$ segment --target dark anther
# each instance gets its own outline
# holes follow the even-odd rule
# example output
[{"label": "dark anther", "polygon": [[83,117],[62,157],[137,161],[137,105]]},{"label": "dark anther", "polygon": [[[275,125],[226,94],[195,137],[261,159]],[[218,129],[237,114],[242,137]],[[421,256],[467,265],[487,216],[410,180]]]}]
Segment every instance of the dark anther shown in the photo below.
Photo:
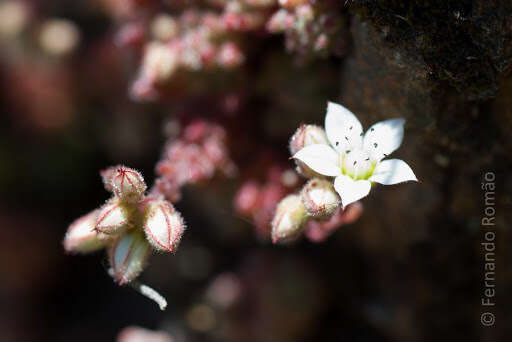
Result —
[{"label": "dark anther", "polygon": [[374,130],[374,128],[371,128],[372,133]]},{"label": "dark anther", "polygon": [[384,157],[385,157],[389,156],[385,153],[383,153]]},{"label": "dark anther", "polygon": [[377,148],[378,144],[376,143],[374,143],[374,147]]},{"label": "dark anther", "polygon": [[354,161],[353,165],[356,165],[357,161]]},{"label": "dark anther", "polygon": [[369,161],[370,158],[369,157],[365,159],[365,161]]},{"label": "dark anther", "polygon": [[363,136],[363,132],[362,133],[361,131],[360,136]]},{"label": "dark anther", "polygon": [[353,126],[350,126],[349,130],[352,130]]},{"label": "dark anther", "polygon": [[350,140],[345,136],[345,138],[348,142]]},{"label": "dark anther", "polygon": [[346,150],[346,152],[347,154],[351,152],[351,150]]},{"label": "dark anther", "polygon": [[339,142],[337,140],[335,144],[337,147],[339,144]]}]

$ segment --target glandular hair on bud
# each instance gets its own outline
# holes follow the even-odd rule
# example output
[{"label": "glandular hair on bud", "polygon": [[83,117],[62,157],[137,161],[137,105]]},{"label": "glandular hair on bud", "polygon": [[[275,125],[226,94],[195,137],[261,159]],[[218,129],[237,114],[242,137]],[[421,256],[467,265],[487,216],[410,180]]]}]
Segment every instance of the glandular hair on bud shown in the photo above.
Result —
[{"label": "glandular hair on bud", "polygon": [[101,233],[97,233],[94,229],[95,228],[96,220],[99,210],[95,210],[83,216],[76,220],[70,225],[63,241],[64,249],[70,253],[86,253],[98,250],[104,247],[109,242],[109,237]]},{"label": "glandular hair on bud", "polygon": [[318,218],[327,218],[331,216],[339,205],[340,203],[340,199],[333,186],[332,182],[324,179],[314,178],[309,181],[303,188],[301,192],[301,198],[305,206],[308,215]]},{"label": "glandular hair on bud", "polygon": [[103,233],[108,235],[119,234],[130,228],[130,216],[132,215],[131,210],[134,209],[129,208],[121,202],[118,198],[114,197],[105,204],[100,208],[96,219],[95,230],[100,233]]},{"label": "glandular hair on bud", "polygon": [[149,203],[146,209],[144,219],[144,229],[147,239],[156,250],[175,252],[181,240],[185,227],[184,222],[180,214],[168,201],[162,200],[156,200]]},{"label": "glandular hair on bud", "polygon": [[290,241],[294,239],[300,232],[304,224],[307,220],[307,213],[304,205],[299,195],[293,194],[286,197],[278,204],[274,218],[272,222],[272,239],[273,243]]},{"label": "glandular hair on bud", "polygon": [[136,203],[140,202],[143,198],[147,187],[141,174],[137,171],[133,169],[123,166],[119,166],[116,170],[114,174],[111,179],[111,183],[113,190],[114,194],[120,199],[125,202],[130,203]]},{"label": "glandular hair on bud", "polygon": [[110,264],[112,268],[114,279],[121,285],[129,282],[136,278],[141,273],[150,254],[151,247],[145,238],[142,232],[134,229],[128,233],[120,236],[115,239],[110,248],[109,253]]}]

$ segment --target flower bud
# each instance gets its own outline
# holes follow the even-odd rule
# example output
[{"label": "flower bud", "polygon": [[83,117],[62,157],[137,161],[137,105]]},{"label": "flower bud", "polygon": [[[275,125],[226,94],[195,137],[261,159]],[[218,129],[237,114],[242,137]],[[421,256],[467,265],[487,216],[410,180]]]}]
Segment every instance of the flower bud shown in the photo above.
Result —
[{"label": "flower bud", "polygon": [[174,253],[180,242],[185,226],[184,222],[179,212],[167,201],[163,200],[159,200],[149,204],[146,210],[144,229],[147,239],[156,250],[163,251],[169,251]]},{"label": "flower bud", "polygon": [[129,203],[136,203],[141,201],[143,197],[147,187],[141,174],[133,169],[122,166],[117,168],[117,169],[111,181],[113,190],[115,195],[123,201]]},{"label": "flower bud", "polygon": [[296,154],[300,150],[305,147],[312,145],[319,144],[323,144],[330,145],[325,132],[321,127],[314,125],[306,125],[302,124],[297,130],[292,137],[290,141],[289,148],[292,155]]},{"label": "flower bud", "polygon": [[134,230],[126,234],[119,236],[113,243],[109,251],[109,258],[115,280],[121,285],[135,279],[141,272],[150,253],[151,247],[140,230]]},{"label": "flower bud", "polygon": [[118,234],[129,228],[130,224],[130,219],[129,221],[130,214],[128,208],[122,204],[120,200],[116,198],[113,198],[100,208],[96,221],[95,230],[102,233],[107,234]]},{"label": "flower bud", "polygon": [[95,210],[83,216],[76,220],[70,225],[63,241],[64,249],[68,252],[86,253],[95,251],[104,247],[110,238],[100,233],[98,234],[94,229],[99,210]]},{"label": "flower bud", "polygon": [[[293,155],[303,148],[311,145],[320,144],[329,144],[325,131],[321,127],[314,125],[302,125],[294,134],[290,140],[289,147],[291,154]],[[297,170],[299,173],[308,178],[318,177],[319,178],[323,178],[323,176],[315,172],[301,161],[296,160]]]},{"label": "flower bud", "polygon": [[305,222],[306,222],[307,216],[306,210],[300,196],[295,194],[293,195],[289,195],[282,200],[278,205],[272,224],[272,239],[273,243],[289,241],[297,236]]},{"label": "flower bud", "polygon": [[301,192],[301,197],[307,212],[310,216],[317,217],[330,217],[334,212],[340,203],[340,199],[333,187],[332,182],[322,179],[314,178],[307,183],[303,188]]},{"label": "flower bud", "polygon": [[118,166],[113,166],[106,169],[100,171],[100,175],[102,178],[103,183],[106,190],[112,193],[113,193],[114,190],[112,184],[112,180],[113,178],[116,174],[117,169],[122,167],[122,165],[116,165]]}]

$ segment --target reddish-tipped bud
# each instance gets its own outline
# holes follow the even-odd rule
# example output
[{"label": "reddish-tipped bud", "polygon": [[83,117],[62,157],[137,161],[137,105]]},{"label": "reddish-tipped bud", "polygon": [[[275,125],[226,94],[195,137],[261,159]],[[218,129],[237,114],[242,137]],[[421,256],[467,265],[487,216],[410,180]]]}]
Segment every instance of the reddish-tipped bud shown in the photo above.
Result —
[{"label": "reddish-tipped bud", "polygon": [[289,148],[292,156],[303,148],[311,145],[320,144],[329,144],[325,131],[321,127],[314,125],[304,125],[304,124],[299,127],[290,140]]},{"label": "reddish-tipped bud", "polygon": [[272,239],[273,243],[290,241],[297,237],[307,219],[307,213],[300,196],[293,194],[286,197],[279,203],[272,223]]},{"label": "reddish-tipped bud", "polygon": [[134,279],[141,273],[150,254],[151,247],[145,239],[143,234],[138,230],[134,230],[129,233],[122,235],[114,241],[109,251],[109,257],[114,279],[121,285],[122,285]]},{"label": "reddish-tipped bud", "polygon": [[103,183],[106,190],[112,193],[113,193],[114,190],[112,184],[112,180],[115,175],[116,175],[117,169],[122,167],[122,165],[116,165],[118,166],[113,166],[106,169],[100,171],[100,175],[102,178]]},{"label": "reddish-tipped bud", "polygon": [[145,217],[144,229],[147,239],[156,250],[175,252],[178,246],[184,231],[185,225],[180,213],[167,201],[163,200],[158,200],[148,204]]},{"label": "reddish-tipped bud", "polygon": [[110,238],[100,233],[99,234],[94,230],[97,217],[99,210],[95,210],[90,213],[81,217],[73,222],[69,227],[63,242],[64,248],[67,252],[86,253],[95,251],[104,247]]},{"label": "reddish-tipped bud", "polygon": [[306,183],[301,192],[301,197],[307,212],[310,216],[317,217],[330,217],[334,212],[340,203],[340,199],[333,186],[331,181],[315,178]]},{"label": "reddish-tipped bud", "polygon": [[111,181],[114,193],[118,198],[125,202],[130,203],[137,203],[142,200],[147,187],[141,174],[137,171],[133,169],[122,166],[117,168],[115,173]]},{"label": "reddish-tipped bud", "polygon": [[129,221],[130,214],[129,210],[119,199],[113,198],[100,208],[96,221],[95,230],[102,233],[111,235],[112,234],[118,234],[124,232],[130,225],[130,219]]},{"label": "reddish-tipped bud", "polygon": [[[303,148],[311,145],[320,144],[329,144],[325,131],[321,127],[314,125],[302,125],[294,134],[290,140],[289,147],[292,156]],[[315,172],[302,162],[295,159],[297,166],[297,171],[304,176],[308,178],[318,177],[322,178],[323,176]]]}]

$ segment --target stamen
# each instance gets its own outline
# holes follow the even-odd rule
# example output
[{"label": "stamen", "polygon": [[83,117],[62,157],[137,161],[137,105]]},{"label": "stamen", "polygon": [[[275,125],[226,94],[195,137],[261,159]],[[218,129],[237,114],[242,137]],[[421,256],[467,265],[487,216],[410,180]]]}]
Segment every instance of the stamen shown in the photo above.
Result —
[{"label": "stamen", "polygon": [[369,130],[373,132],[375,129],[373,127]]},{"label": "stamen", "polygon": [[339,141],[336,141],[335,145],[338,146],[339,145]]},{"label": "stamen", "polygon": [[389,156],[385,153],[383,153],[384,157],[385,157]]},{"label": "stamen", "polygon": [[357,161],[354,161],[353,165],[356,165]]},{"label": "stamen", "polygon": [[345,136],[345,138],[348,142],[350,140]]},{"label": "stamen", "polygon": [[351,151],[352,150],[346,150],[346,154],[349,154]]},{"label": "stamen", "polygon": [[370,158],[369,157],[365,159],[365,161],[369,161]]},{"label": "stamen", "polygon": [[377,148],[378,144],[376,143],[374,143],[374,148]]},{"label": "stamen", "polygon": [[350,126],[349,130],[352,130],[353,128],[353,126]]},{"label": "stamen", "polygon": [[363,132],[362,133],[361,131],[360,136],[363,136]]}]

